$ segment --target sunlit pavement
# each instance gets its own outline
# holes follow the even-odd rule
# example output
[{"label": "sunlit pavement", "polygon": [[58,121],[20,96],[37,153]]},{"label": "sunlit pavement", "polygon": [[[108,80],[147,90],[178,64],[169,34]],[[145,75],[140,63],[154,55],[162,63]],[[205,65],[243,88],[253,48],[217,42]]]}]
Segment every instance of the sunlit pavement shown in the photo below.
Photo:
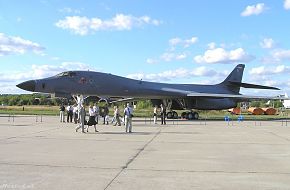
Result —
[{"label": "sunlit pavement", "polygon": [[290,188],[290,122],[273,121],[269,122],[246,121],[240,122],[234,121],[228,123],[224,121],[168,121],[166,126],[156,125],[147,120],[134,118],[133,125],[133,133],[125,133],[124,126],[118,127],[110,125],[98,125],[98,133],[91,127],[89,133],[75,132],[75,124],[67,123],[60,123],[58,117],[34,117],[16,117],[12,120],[7,117],[0,117],[0,189],[128,189],[222,189],[274,189],[285,190]]}]

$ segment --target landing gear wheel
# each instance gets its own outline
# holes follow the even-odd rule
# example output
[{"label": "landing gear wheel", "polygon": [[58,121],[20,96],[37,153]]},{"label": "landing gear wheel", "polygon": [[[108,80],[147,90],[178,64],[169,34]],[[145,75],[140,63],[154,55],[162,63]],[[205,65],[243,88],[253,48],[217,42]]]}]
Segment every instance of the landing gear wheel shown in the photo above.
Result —
[{"label": "landing gear wheel", "polygon": [[193,112],[193,118],[194,120],[198,120],[199,116],[200,115],[196,112]]},{"label": "landing gear wheel", "polygon": [[187,118],[189,120],[193,120],[194,118],[194,116],[192,112],[188,112],[187,115],[186,119]]},{"label": "landing gear wheel", "polygon": [[188,118],[187,117],[187,112],[182,112],[181,114],[181,118],[184,119]]},{"label": "landing gear wheel", "polygon": [[173,111],[172,113],[173,117],[173,119],[178,119],[178,115],[177,112]]},{"label": "landing gear wheel", "polygon": [[166,116],[167,116],[167,119],[172,119],[173,117],[173,113],[172,112],[168,112]]},{"label": "landing gear wheel", "polygon": [[199,118],[199,114],[196,112],[190,112],[186,113],[186,119],[191,120],[197,120]]},{"label": "landing gear wheel", "polygon": [[174,111],[170,112],[169,111],[166,115],[167,119],[178,119],[178,113]]}]

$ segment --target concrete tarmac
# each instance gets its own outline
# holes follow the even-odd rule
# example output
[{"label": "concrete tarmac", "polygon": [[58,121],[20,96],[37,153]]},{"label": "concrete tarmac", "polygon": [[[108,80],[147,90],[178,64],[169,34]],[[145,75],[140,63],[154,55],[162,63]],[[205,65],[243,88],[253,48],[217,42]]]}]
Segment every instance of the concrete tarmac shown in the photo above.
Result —
[{"label": "concrete tarmac", "polygon": [[133,134],[125,133],[125,128],[108,125],[98,125],[99,133],[95,133],[92,126],[89,133],[75,132],[75,124],[67,123],[60,123],[58,117],[45,116],[41,119],[34,117],[15,117],[14,121],[5,117],[0,117],[0,189],[69,189],[106,189],[110,190],[129,189],[147,190],[152,189],[182,189],[247,190],[251,189],[260,190],[271,189],[290,190],[290,121],[287,125],[279,121],[260,122],[250,121],[239,122],[211,121],[206,122],[200,121],[169,121],[166,126],[151,124],[147,121],[133,119]]}]

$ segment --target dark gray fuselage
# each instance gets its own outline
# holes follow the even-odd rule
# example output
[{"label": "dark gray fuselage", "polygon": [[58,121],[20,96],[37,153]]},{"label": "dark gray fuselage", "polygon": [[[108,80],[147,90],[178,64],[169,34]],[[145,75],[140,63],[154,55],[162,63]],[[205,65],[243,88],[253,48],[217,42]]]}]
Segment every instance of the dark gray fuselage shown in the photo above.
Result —
[{"label": "dark gray fuselage", "polygon": [[35,92],[54,93],[59,95],[72,94],[76,95],[81,94],[89,96],[110,97],[137,98],[148,99],[178,99],[183,101],[179,103],[181,109],[222,109],[235,107],[237,102],[229,98],[217,98],[195,97],[188,97],[187,94],[191,92],[225,94],[233,94],[233,92],[229,89],[220,84],[214,85],[181,84],[173,84],[149,82],[140,80],[129,79],[127,78],[105,73],[86,71],[70,71],[71,74],[60,76],[56,76],[38,80],[35,80]]}]

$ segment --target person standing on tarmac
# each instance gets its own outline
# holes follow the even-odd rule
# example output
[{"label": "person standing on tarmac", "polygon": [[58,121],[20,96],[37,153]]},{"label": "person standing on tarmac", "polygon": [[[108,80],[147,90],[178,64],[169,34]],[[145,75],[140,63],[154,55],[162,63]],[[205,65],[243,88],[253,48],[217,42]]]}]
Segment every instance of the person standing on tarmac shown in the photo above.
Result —
[{"label": "person standing on tarmac", "polygon": [[127,103],[127,106],[124,110],[125,125],[126,133],[128,132],[131,133],[132,131],[132,121],[133,113],[133,109],[131,108],[129,103]]},{"label": "person standing on tarmac", "polygon": [[107,119],[105,118],[108,118],[109,113],[109,109],[107,103],[104,107],[104,111],[103,115],[104,113],[103,120],[104,118],[103,123],[103,124],[107,124],[107,126],[109,122],[105,120]]},{"label": "person standing on tarmac", "polygon": [[161,119],[161,125],[166,125],[166,109],[163,104],[160,105]]},{"label": "person standing on tarmac", "polygon": [[99,107],[97,103],[96,102],[94,106],[93,107],[94,110],[96,114],[95,120],[96,118],[96,124],[98,124],[99,114]]},{"label": "person standing on tarmac", "polygon": [[73,119],[75,124],[79,123],[78,122],[78,117],[79,119],[78,112],[78,106],[75,104],[73,107]]},{"label": "person standing on tarmac", "polygon": [[60,109],[60,122],[65,122],[64,116],[65,112],[65,107],[62,103],[59,109]]},{"label": "person standing on tarmac", "polygon": [[73,108],[69,103],[66,109],[67,111],[67,123],[70,122],[72,122],[73,112]]},{"label": "person standing on tarmac", "polygon": [[154,122],[154,124],[157,124],[157,112],[158,108],[157,105],[155,105],[154,110],[153,116]]},{"label": "person standing on tarmac", "polygon": [[120,107],[116,106],[114,112],[114,117],[116,121],[116,123],[114,125],[115,127],[118,123],[118,126],[121,126],[120,117],[119,108]]},{"label": "person standing on tarmac", "polygon": [[77,133],[80,128],[82,129],[82,133],[85,133],[84,127],[85,123],[85,117],[86,113],[84,108],[82,104],[79,110],[79,124],[77,128],[76,127],[76,131]]},{"label": "person standing on tarmac", "polygon": [[116,106],[114,106],[113,109],[114,112],[113,117],[111,121],[111,125],[112,124],[116,122],[116,115],[115,114]]},{"label": "person standing on tarmac", "polygon": [[94,109],[93,110],[93,106],[90,106],[89,109],[89,119],[87,125],[88,125],[87,129],[87,133],[90,125],[91,127],[93,125],[95,129],[95,132],[99,132],[98,131],[96,128],[96,124],[97,124],[95,119],[96,115],[96,113]]}]

